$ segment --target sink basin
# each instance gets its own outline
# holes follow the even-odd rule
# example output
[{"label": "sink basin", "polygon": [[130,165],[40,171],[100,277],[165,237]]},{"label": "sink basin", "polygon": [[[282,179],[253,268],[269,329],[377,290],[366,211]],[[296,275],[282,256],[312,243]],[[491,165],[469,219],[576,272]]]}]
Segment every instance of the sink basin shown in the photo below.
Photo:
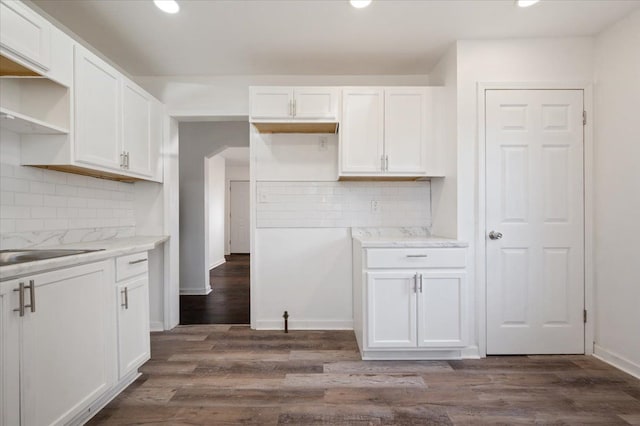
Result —
[{"label": "sink basin", "polygon": [[104,249],[93,250],[61,249],[27,249],[23,250],[0,250],[0,267],[3,266],[12,265],[29,262],[67,256],[92,252],[103,250]]}]

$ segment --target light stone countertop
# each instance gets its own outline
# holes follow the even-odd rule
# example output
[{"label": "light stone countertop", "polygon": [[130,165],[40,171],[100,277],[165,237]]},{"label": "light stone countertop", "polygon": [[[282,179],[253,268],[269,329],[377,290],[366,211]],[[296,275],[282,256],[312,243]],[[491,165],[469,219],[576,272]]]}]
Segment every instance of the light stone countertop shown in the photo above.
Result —
[{"label": "light stone countertop", "polygon": [[36,247],[33,249],[104,249],[99,251],[55,258],[4,266],[0,267],[0,281],[12,279],[56,269],[94,262],[123,255],[151,250],[168,240],[169,236],[138,236],[134,237],[86,242],[71,243],[63,245],[40,247]]},{"label": "light stone countertop", "polygon": [[403,228],[352,228],[352,235],[353,239],[359,241],[363,248],[463,248],[468,247],[468,243],[463,241],[430,235],[428,228],[414,227],[405,227]]}]

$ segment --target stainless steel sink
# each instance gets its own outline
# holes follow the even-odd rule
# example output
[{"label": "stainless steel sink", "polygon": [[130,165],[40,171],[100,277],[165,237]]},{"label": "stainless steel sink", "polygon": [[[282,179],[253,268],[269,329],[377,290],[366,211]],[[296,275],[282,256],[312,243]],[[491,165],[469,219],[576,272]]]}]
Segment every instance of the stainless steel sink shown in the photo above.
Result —
[{"label": "stainless steel sink", "polygon": [[93,250],[61,249],[26,249],[22,250],[0,250],[0,267],[2,266],[13,265],[28,262],[67,256],[92,252],[104,250],[103,249]]}]

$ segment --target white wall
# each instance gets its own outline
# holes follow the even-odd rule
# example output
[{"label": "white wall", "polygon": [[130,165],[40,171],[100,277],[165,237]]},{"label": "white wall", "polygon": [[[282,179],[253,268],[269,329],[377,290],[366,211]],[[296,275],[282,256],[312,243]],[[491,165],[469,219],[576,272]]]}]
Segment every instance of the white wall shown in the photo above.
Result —
[{"label": "white wall", "polygon": [[205,123],[180,123],[179,132],[180,154],[179,158],[180,190],[180,293],[189,294],[207,294],[210,290],[208,279],[208,265],[206,253],[208,249],[205,236],[205,157],[210,157],[230,146],[249,146],[249,126],[247,122],[207,122]]},{"label": "white wall", "polygon": [[286,309],[290,315],[289,324],[292,329],[351,329],[353,324],[351,273],[351,238],[349,229],[339,228],[307,229],[303,228],[291,229],[257,229],[255,235],[256,271],[252,272],[257,281],[256,292],[252,300],[257,318],[256,325],[257,329],[283,329],[283,313]]},{"label": "white wall", "polygon": [[[231,254],[230,235],[231,234],[230,227],[230,185],[231,181],[249,181],[250,177],[250,171],[248,166],[233,166],[226,164],[225,181],[226,179],[225,188],[225,255]],[[248,151],[247,156],[248,158]]]},{"label": "white wall", "polygon": [[165,123],[165,143],[163,151],[164,163],[163,173],[164,209],[165,213],[164,222],[164,234],[171,238],[164,244],[164,274],[163,274],[165,289],[164,307],[162,315],[164,322],[164,329],[173,329],[179,322],[180,255],[179,248],[180,244],[179,231],[179,138],[178,130],[179,125],[176,119],[168,119]]},{"label": "white wall", "polygon": [[[478,172],[478,157],[479,153],[477,96],[478,83],[497,82],[512,82],[516,83],[529,82],[539,83],[550,82],[591,82],[593,74],[593,39],[589,37],[578,38],[502,40],[488,41],[457,41],[457,63],[458,67],[457,80],[458,91],[457,98],[457,140],[457,238],[470,242],[469,258],[484,263],[483,259],[476,258],[476,236],[480,226],[478,216],[479,210],[478,187],[481,177]],[[477,307],[471,318],[477,320],[470,323],[470,341],[478,343],[479,328],[483,323],[481,308],[484,295],[478,292],[476,287],[480,282],[475,268],[476,264],[473,260],[469,265],[469,287],[468,300],[473,301],[470,305]]]},{"label": "white wall", "polygon": [[208,222],[205,226],[205,233],[208,237],[208,268],[211,269],[224,263],[225,241],[225,170],[225,159],[220,155],[215,155],[207,160],[206,180],[208,184],[205,190],[208,198],[205,202],[205,206],[209,212],[207,214]]},{"label": "white wall", "polygon": [[640,210],[640,174],[637,169],[640,158],[640,129],[638,125],[638,112],[640,97],[640,8],[632,14],[605,31],[596,37],[595,52],[595,156],[595,223],[596,317],[595,354],[640,378],[640,270],[636,264],[639,251],[637,247],[640,228],[638,217]]},{"label": "white wall", "polygon": [[370,85],[428,85],[428,75],[342,75],[251,75],[229,76],[183,77],[173,76],[165,77],[143,76],[135,77],[135,81],[167,105],[170,115],[177,117],[244,117],[248,117],[249,95],[248,87],[252,85]]},{"label": "white wall", "polygon": [[444,87],[444,91],[437,93],[438,98],[436,113],[437,132],[436,137],[438,147],[440,167],[444,174],[444,179],[438,178],[432,179],[432,231],[434,235],[455,238],[457,234],[457,102],[457,46],[454,44],[434,68],[429,76],[431,85]]}]

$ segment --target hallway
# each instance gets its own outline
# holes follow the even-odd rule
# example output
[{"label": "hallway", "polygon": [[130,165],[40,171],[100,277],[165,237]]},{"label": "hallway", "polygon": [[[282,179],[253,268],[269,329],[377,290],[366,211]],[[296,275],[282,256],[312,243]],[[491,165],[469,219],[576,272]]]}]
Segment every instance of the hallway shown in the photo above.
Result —
[{"label": "hallway", "polygon": [[201,324],[249,324],[250,320],[250,254],[232,254],[225,257],[226,262],[210,271],[210,284],[213,292],[206,296],[180,296],[180,325]]}]

